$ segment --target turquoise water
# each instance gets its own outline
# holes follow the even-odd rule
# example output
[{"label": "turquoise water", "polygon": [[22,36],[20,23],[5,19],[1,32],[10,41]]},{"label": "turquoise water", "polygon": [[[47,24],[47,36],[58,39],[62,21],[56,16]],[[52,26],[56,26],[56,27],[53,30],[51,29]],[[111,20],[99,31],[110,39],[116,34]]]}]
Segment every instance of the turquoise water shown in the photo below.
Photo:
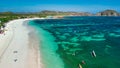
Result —
[{"label": "turquoise water", "polygon": [[[45,66],[45,68],[79,68],[79,64],[84,68],[119,68],[120,62],[120,41],[119,43],[120,37],[120,17],[66,17],[63,19],[54,19],[38,20],[34,20],[29,23],[29,25],[33,26],[36,30],[40,40],[40,51],[42,55],[43,63]],[[96,58],[91,55],[91,52],[94,50],[96,54]],[[82,63],[83,60],[86,63]]]},{"label": "turquoise water", "polygon": [[37,25],[33,23],[35,22],[32,21],[28,23],[33,26],[36,30],[36,32],[38,35],[38,36],[40,43],[40,48],[41,56],[43,60],[42,60],[44,68],[64,68],[64,66],[63,62],[60,57],[56,52],[56,51],[58,48],[56,43],[54,42],[55,38],[48,32],[38,27],[40,26]]}]

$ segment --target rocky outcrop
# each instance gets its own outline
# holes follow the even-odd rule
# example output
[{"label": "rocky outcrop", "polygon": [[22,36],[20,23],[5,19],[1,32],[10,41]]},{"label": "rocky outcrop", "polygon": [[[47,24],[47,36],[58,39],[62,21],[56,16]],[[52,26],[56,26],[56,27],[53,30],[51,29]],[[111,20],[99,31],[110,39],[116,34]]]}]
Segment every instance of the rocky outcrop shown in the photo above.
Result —
[{"label": "rocky outcrop", "polygon": [[113,10],[107,10],[100,12],[95,15],[97,16],[119,16],[120,15],[117,11]]}]

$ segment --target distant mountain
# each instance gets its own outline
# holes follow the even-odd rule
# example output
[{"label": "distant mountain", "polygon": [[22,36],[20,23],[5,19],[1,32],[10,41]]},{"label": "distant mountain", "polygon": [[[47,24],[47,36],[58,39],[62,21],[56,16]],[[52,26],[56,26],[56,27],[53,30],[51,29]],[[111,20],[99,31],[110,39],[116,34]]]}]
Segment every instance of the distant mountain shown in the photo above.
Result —
[{"label": "distant mountain", "polygon": [[30,16],[28,15],[35,16],[45,17],[48,16],[120,16],[120,13],[116,12],[118,11],[112,10],[107,10],[99,12],[95,14],[94,14],[87,12],[81,12],[67,11],[68,12],[61,11],[57,11],[43,10],[45,11],[35,12],[0,12],[1,17],[2,16],[9,15],[21,15],[25,16],[23,15],[28,16],[26,15]]},{"label": "distant mountain", "polygon": [[55,15],[62,15],[75,16],[92,16],[94,14],[87,12],[74,12],[70,11],[66,12],[62,11],[53,11],[45,10],[40,12],[37,14],[42,14]]},{"label": "distant mountain", "polygon": [[0,12],[0,14],[13,14],[13,12],[8,12],[10,11],[6,12]]},{"label": "distant mountain", "polygon": [[100,12],[95,15],[98,16],[120,16],[120,13],[116,12],[118,11],[112,10],[106,10],[101,12]]},{"label": "distant mountain", "polygon": [[69,12],[59,11],[55,11],[43,10],[45,11],[41,11],[40,14],[54,15],[62,15],[75,16],[120,16],[120,13],[116,12],[118,11],[112,10],[107,10],[100,12],[99,12],[95,14],[94,14],[87,12],[73,12],[67,11]]}]

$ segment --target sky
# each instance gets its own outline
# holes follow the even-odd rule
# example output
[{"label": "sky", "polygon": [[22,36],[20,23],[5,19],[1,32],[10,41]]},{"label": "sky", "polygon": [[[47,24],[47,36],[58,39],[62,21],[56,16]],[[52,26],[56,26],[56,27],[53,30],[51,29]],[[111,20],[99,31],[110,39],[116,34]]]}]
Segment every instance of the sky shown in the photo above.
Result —
[{"label": "sky", "polygon": [[44,10],[49,10],[64,11],[69,11],[84,12],[96,12],[108,9],[112,9],[115,10],[120,11],[120,0],[1,0],[0,3],[0,12],[10,11],[15,12],[38,12]]}]

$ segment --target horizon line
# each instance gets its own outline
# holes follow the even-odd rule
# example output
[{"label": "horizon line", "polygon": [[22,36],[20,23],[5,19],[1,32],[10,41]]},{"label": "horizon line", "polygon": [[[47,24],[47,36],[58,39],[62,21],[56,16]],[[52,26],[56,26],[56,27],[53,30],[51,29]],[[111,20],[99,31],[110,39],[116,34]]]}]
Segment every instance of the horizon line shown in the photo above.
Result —
[{"label": "horizon line", "polygon": [[[71,11],[59,10],[49,10],[45,9],[47,10],[34,11],[10,11],[12,10],[8,11],[0,11],[0,13],[8,12],[17,13],[36,13],[44,11],[49,11],[62,12],[79,12],[77,13],[82,12],[95,13],[101,12],[107,10],[114,10],[118,12],[119,14],[120,12],[119,10],[111,9],[109,9],[99,10],[95,12],[85,11],[73,11],[69,10]],[[93,9],[93,11],[94,11],[94,10]]]}]

